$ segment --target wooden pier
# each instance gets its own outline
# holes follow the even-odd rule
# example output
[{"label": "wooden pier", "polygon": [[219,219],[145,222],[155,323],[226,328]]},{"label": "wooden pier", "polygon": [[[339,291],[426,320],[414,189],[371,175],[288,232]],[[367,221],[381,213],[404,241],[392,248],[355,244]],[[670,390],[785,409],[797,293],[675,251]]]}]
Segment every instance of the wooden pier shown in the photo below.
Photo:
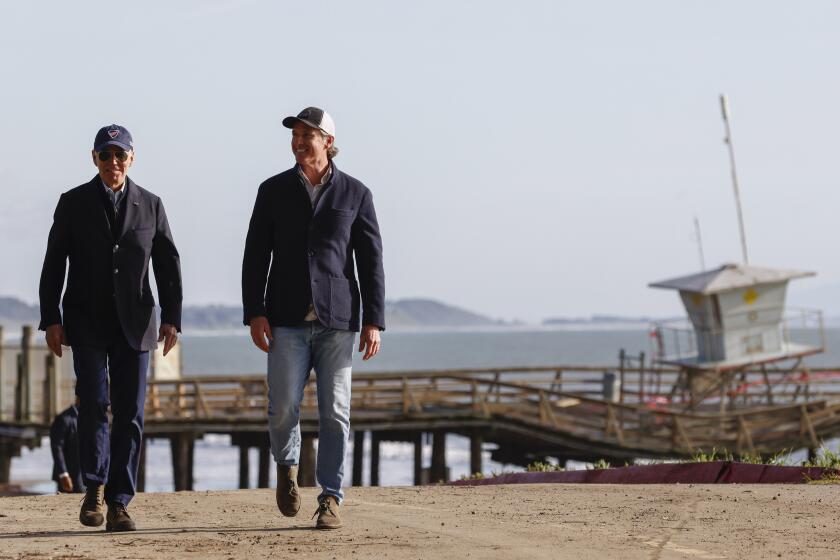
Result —
[{"label": "wooden pier", "polygon": [[[470,471],[481,473],[483,452],[488,448],[493,461],[521,465],[552,458],[561,464],[568,460],[593,462],[600,459],[619,464],[639,458],[687,458],[701,450],[726,450],[734,454],[768,455],[787,450],[818,448],[824,439],[840,436],[840,371],[832,369],[740,370],[731,376],[722,375],[719,390],[697,405],[680,393],[679,369],[647,368],[643,356],[633,359],[623,355],[617,367],[565,366],[472,369],[354,374],[352,383],[351,424],[353,442],[352,485],[362,485],[365,441],[369,440],[369,484],[379,484],[381,442],[407,442],[414,446],[413,481],[418,484],[447,480],[446,438],[453,433],[470,439]],[[249,449],[258,448],[258,487],[268,487],[271,461],[267,431],[267,388],[264,374],[150,380],[147,393],[145,438],[167,438],[171,447],[175,490],[193,489],[194,442],[209,434],[226,434],[239,449],[239,488],[249,487]],[[38,447],[61,403],[50,401],[50,388],[58,385],[54,367],[47,365],[45,377],[39,380],[41,407],[31,408],[33,383],[27,377],[27,358],[18,358],[14,384],[0,372],[0,392],[14,390],[16,405],[12,411],[0,407],[0,482],[8,481],[10,460],[23,446]],[[318,423],[314,378],[306,388],[301,413],[303,444],[300,463],[300,483],[305,486],[315,485],[315,451]],[[431,462],[424,465],[424,448],[431,446]],[[141,460],[140,489],[144,486],[145,458]],[[26,336],[19,354],[27,354]]]}]

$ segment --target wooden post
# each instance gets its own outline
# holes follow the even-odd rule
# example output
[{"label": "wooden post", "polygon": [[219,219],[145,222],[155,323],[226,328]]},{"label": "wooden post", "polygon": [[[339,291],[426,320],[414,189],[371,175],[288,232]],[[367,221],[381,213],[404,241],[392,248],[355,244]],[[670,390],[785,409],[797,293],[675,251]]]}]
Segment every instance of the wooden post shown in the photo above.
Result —
[{"label": "wooden post", "polygon": [[14,421],[19,421],[23,420],[23,412],[24,408],[23,403],[24,392],[23,385],[23,356],[19,353],[17,356],[16,365],[16,369],[14,391],[14,407],[12,419]]},{"label": "wooden post", "polygon": [[43,385],[43,409],[42,414],[44,423],[49,425],[58,413],[58,400],[57,363],[56,357],[51,351],[45,357],[45,375]]},{"label": "wooden post", "polygon": [[563,374],[563,370],[556,370],[555,373],[554,379],[551,386],[551,390],[561,392],[563,391],[563,383],[562,378]]},{"label": "wooden post", "polygon": [[436,430],[433,435],[432,450],[432,456],[429,481],[431,483],[446,482],[446,459],[445,455],[446,449],[446,432],[442,430]]},{"label": "wooden post", "polygon": [[474,432],[470,439],[470,474],[483,473],[483,464],[482,451],[483,437]]},{"label": "wooden post", "polygon": [[639,356],[639,403],[641,404],[645,402],[646,395],[645,392],[645,368],[644,363],[645,355],[642,351]]},{"label": "wooden post", "polygon": [[418,486],[422,484],[422,478],[423,466],[422,462],[423,446],[423,432],[416,432],[414,444],[414,485]]},{"label": "wooden post", "polygon": [[380,458],[380,434],[377,432],[371,432],[371,446],[370,469],[370,486],[379,486]]},{"label": "wooden post", "polygon": [[265,444],[259,447],[259,454],[258,477],[257,488],[269,488],[269,467],[271,462],[270,459],[270,447]]},{"label": "wooden post", "polygon": [[143,437],[141,441],[138,470],[137,474],[136,487],[137,492],[145,492],[146,478],[146,465],[147,443],[147,438]]},{"label": "wooden post", "polygon": [[30,417],[32,409],[30,400],[31,398],[31,350],[33,335],[32,326],[26,325],[22,327],[21,350],[18,364],[19,366],[18,378],[19,412],[18,420],[27,421],[33,420]]},{"label": "wooden post", "polygon": [[624,363],[625,359],[625,352],[622,347],[619,354],[619,365],[620,385],[620,389],[619,402],[624,404],[625,372],[625,367]]},{"label": "wooden post", "polygon": [[4,388],[5,386],[3,365],[4,361],[3,357],[4,345],[3,341],[4,339],[4,330],[1,324],[0,326],[0,421],[4,420],[5,398]]},{"label": "wooden post", "polygon": [[299,485],[303,487],[311,487],[316,486],[316,466],[317,458],[314,444],[316,436],[303,434],[302,436],[298,476]]},{"label": "wooden post", "polygon": [[363,454],[364,448],[365,432],[361,430],[354,430],[354,444],[353,455],[352,478],[352,486],[363,486]]},{"label": "wooden post", "polygon": [[249,488],[249,446],[241,442],[238,447],[239,447],[239,489],[245,489]]},{"label": "wooden post", "polygon": [[172,455],[173,475],[174,487],[175,491],[193,490],[193,458],[195,435],[188,433],[180,433],[170,437],[170,443]]}]

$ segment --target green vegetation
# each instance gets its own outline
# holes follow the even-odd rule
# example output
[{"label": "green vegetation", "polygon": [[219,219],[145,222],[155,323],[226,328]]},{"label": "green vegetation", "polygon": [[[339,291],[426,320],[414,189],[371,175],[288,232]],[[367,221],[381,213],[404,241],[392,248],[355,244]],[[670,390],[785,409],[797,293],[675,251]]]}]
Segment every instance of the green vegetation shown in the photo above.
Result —
[{"label": "green vegetation", "polygon": [[[835,453],[823,446],[817,452],[813,460],[803,462],[803,466],[810,467],[819,467],[829,469],[840,469],[840,453]],[[837,476],[835,473],[835,479]]]},{"label": "green vegetation", "polygon": [[613,468],[613,465],[606,460],[604,459],[600,459],[593,464],[593,469],[598,470],[608,469]]},{"label": "green vegetation", "polygon": [[535,462],[528,465],[525,470],[527,472],[558,472],[565,471],[565,468],[559,465],[555,465],[550,463],[540,462]]},{"label": "green vegetation", "polygon": [[720,461],[737,462],[749,464],[759,464],[775,466],[790,466],[790,450],[783,450],[775,454],[768,457],[763,457],[759,455],[744,454],[736,456],[726,449],[719,451],[714,447],[709,454],[700,449],[689,459],[681,462],[694,462],[698,463]]},{"label": "green vegetation", "polygon": [[[792,450],[783,450],[773,455],[767,456],[744,454],[736,455],[726,449],[720,450],[713,448],[709,453],[700,449],[688,459],[681,460],[680,463],[701,463],[723,461],[774,466],[793,466]],[[834,452],[824,446],[815,453],[813,460],[801,462],[799,466],[829,469],[820,480],[813,480],[808,482],[824,484],[840,484],[840,452]],[[561,472],[566,470],[563,466],[538,461],[530,464],[525,468],[525,472]],[[513,474],[509,471],[504,471],[499,473],[493,472],[488,475],[477,473],[467,476],[462,476],[460,480],[477,480],[496,477],[506,474]],[[598,470],[616,468],[607,459],[600,459],[587,468]],[[656,460],[644,464],[661,464],[668,461]],[[625,462],[624,467],[633,465],[629,462]]]},{"label": "green vegetation", "polygon": [[[461,475],[460,480],[481,480],[485,478],[485,475],[481,472],[477,472],[469,475]],[[495,473],[491,473],[490,478],[497,476],[499,476]]]}]

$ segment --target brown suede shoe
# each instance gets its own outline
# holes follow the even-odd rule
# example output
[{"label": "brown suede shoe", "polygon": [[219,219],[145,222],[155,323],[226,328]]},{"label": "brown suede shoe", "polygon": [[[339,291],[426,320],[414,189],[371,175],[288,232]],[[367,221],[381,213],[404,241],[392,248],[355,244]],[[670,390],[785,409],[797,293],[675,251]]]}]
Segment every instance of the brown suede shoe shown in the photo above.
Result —
[{"label": "brown suede shoe", "polygon": [[102,526],[104,519],[104,492],[105,488],[103,484],[97,485],[91,484],[87,486],[85,497],[83,498],[79,517],[81,524],[92,527]]},{"label": "brown suede shoe", "polygon": [[337,529],[343,526],[339,513],[339,506],[337,498],[328,495],[320,499],[318,509],[313,515],[313,519],[317,514],[318,518],[316,524],[316,529]]},{"label": "brown suede shoe", "polygon": [[297,482],[298,470],[298,465],[288,466],[277,464],[277,478],[276,499],[277,505],[283,516],[292,517],[296,516],[299,511],[301,504],[300,496]]},{"label": "brown suede shoe", "polygon": [[128,514],[124,505],[118,502],[108,503],[106,531],[113,532],[135,531],[136,527],[134,522]]}]

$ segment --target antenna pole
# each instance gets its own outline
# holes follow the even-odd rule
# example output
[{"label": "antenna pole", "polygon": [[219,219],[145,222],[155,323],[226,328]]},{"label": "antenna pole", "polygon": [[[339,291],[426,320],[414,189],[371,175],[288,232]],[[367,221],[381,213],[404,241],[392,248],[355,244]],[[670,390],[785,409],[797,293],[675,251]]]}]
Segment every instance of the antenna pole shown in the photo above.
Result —
[{"label": "antenna pole", "polygon": [[726,135],[724,141],[728,147],[730,161],[731,175],[735,197],[743,257],[744,265],[749,264],[748,257],[744,223],[739,191],[734,152],[730,123],[729,105],[726,94],[720,94],[720,100]]},{"label": "antenna pole", "polygon": [[695,233],[696,241],[698,246],[698,250],[701,267],[701,271],[705,272],[706,269],[705,264],[703,248],[700,226],[699,220],[695,215],[694,219]]}]

